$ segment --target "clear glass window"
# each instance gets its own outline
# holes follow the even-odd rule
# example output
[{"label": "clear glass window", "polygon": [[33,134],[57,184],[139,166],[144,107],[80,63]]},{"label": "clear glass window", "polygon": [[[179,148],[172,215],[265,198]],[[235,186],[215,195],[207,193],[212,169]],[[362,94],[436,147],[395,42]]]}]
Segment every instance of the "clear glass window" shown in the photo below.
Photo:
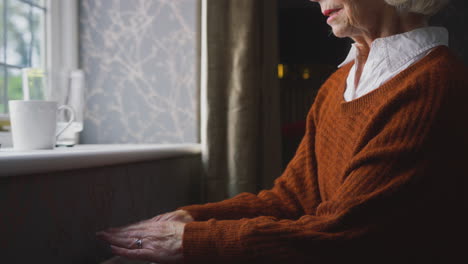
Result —
[{"label": "clear glass window", "polygon": [[47,11],[44,0],[0,0],[0,102],[0,116],[8,113],[8,100],[17,99],[22,99],[21,76],[21,69],[28,67],[40,67],[45,68],[46,60],[45,52],[46,48],[46,15]]}]

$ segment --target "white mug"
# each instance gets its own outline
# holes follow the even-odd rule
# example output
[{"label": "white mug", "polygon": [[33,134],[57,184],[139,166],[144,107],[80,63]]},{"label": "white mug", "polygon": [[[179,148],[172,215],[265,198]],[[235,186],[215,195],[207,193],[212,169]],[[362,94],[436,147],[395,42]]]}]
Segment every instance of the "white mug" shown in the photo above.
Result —
[{"label": "white mug", "polygon": [[[22,100],[11,100],[9,103],[9,107],[13,146],[14,150],[28,150],[53,149],[55,146],[57,138],[61,134],[71,125],[74,120],[75,113],[71,107],[64,105],[58,107],[58,103],[56,101]],[[57,116],[59,112],[65,110],[70,112],[70,119],[67,124],[67,125],[57,132]]]}]

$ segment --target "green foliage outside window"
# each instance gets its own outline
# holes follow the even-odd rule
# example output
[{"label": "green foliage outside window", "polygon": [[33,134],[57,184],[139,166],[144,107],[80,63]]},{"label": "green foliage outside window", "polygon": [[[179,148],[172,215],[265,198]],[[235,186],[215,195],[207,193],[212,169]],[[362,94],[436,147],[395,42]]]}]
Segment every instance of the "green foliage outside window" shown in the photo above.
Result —
[{"label": "green foliage outside window", "polygon": [[45,1],[0,0],[0,101],[0,114],[8,112],[7,106],[8,100],[22,99],[22,85],[21,68],[28,67],[44,67],[45,33],[45,15],[46,11],[43,5]]}]

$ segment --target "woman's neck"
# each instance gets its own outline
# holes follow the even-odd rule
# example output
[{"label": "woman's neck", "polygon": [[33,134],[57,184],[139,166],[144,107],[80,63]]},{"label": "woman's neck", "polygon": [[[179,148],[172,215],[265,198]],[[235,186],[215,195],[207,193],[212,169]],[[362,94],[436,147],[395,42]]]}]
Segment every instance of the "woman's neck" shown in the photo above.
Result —
[{"label": "woman's neck", "polygon": [[355,83],[355,88],[357,88],[366,62],[370,52],[373,41],[377,39],[407,32],[419,28],[428,26],[428,21],[427,17],[413,13],[400,13],[395,9],[394,13],[387,13],[388,15],[382,18],[380,25],[373,28],[362,34],[351,37],[355,42],[355,46],[358,50],[358,54],[355,61],[356,68]]}]

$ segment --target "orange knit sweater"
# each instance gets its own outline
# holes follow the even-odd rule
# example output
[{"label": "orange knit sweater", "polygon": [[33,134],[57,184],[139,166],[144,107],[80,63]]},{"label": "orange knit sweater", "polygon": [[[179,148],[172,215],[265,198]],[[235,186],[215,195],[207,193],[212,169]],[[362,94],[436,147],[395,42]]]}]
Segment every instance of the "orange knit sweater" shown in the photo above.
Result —
[{"label": "orange knit sweater", "polygon": [[186,263],[435,263],[468,263],[466,251],[468,202],[468,70],[444,47],[438,47],[427,56],[371,93],[350,102],[344,102],[343,94],[350,65],[345,66],[333,74],[321,88],[307,118],[307,130],[294,158],[271,190],[262,191],[257,195],[245,193],[221,202],[182,207],[194,217],[195,221],[186,225],[182,244]]}]

